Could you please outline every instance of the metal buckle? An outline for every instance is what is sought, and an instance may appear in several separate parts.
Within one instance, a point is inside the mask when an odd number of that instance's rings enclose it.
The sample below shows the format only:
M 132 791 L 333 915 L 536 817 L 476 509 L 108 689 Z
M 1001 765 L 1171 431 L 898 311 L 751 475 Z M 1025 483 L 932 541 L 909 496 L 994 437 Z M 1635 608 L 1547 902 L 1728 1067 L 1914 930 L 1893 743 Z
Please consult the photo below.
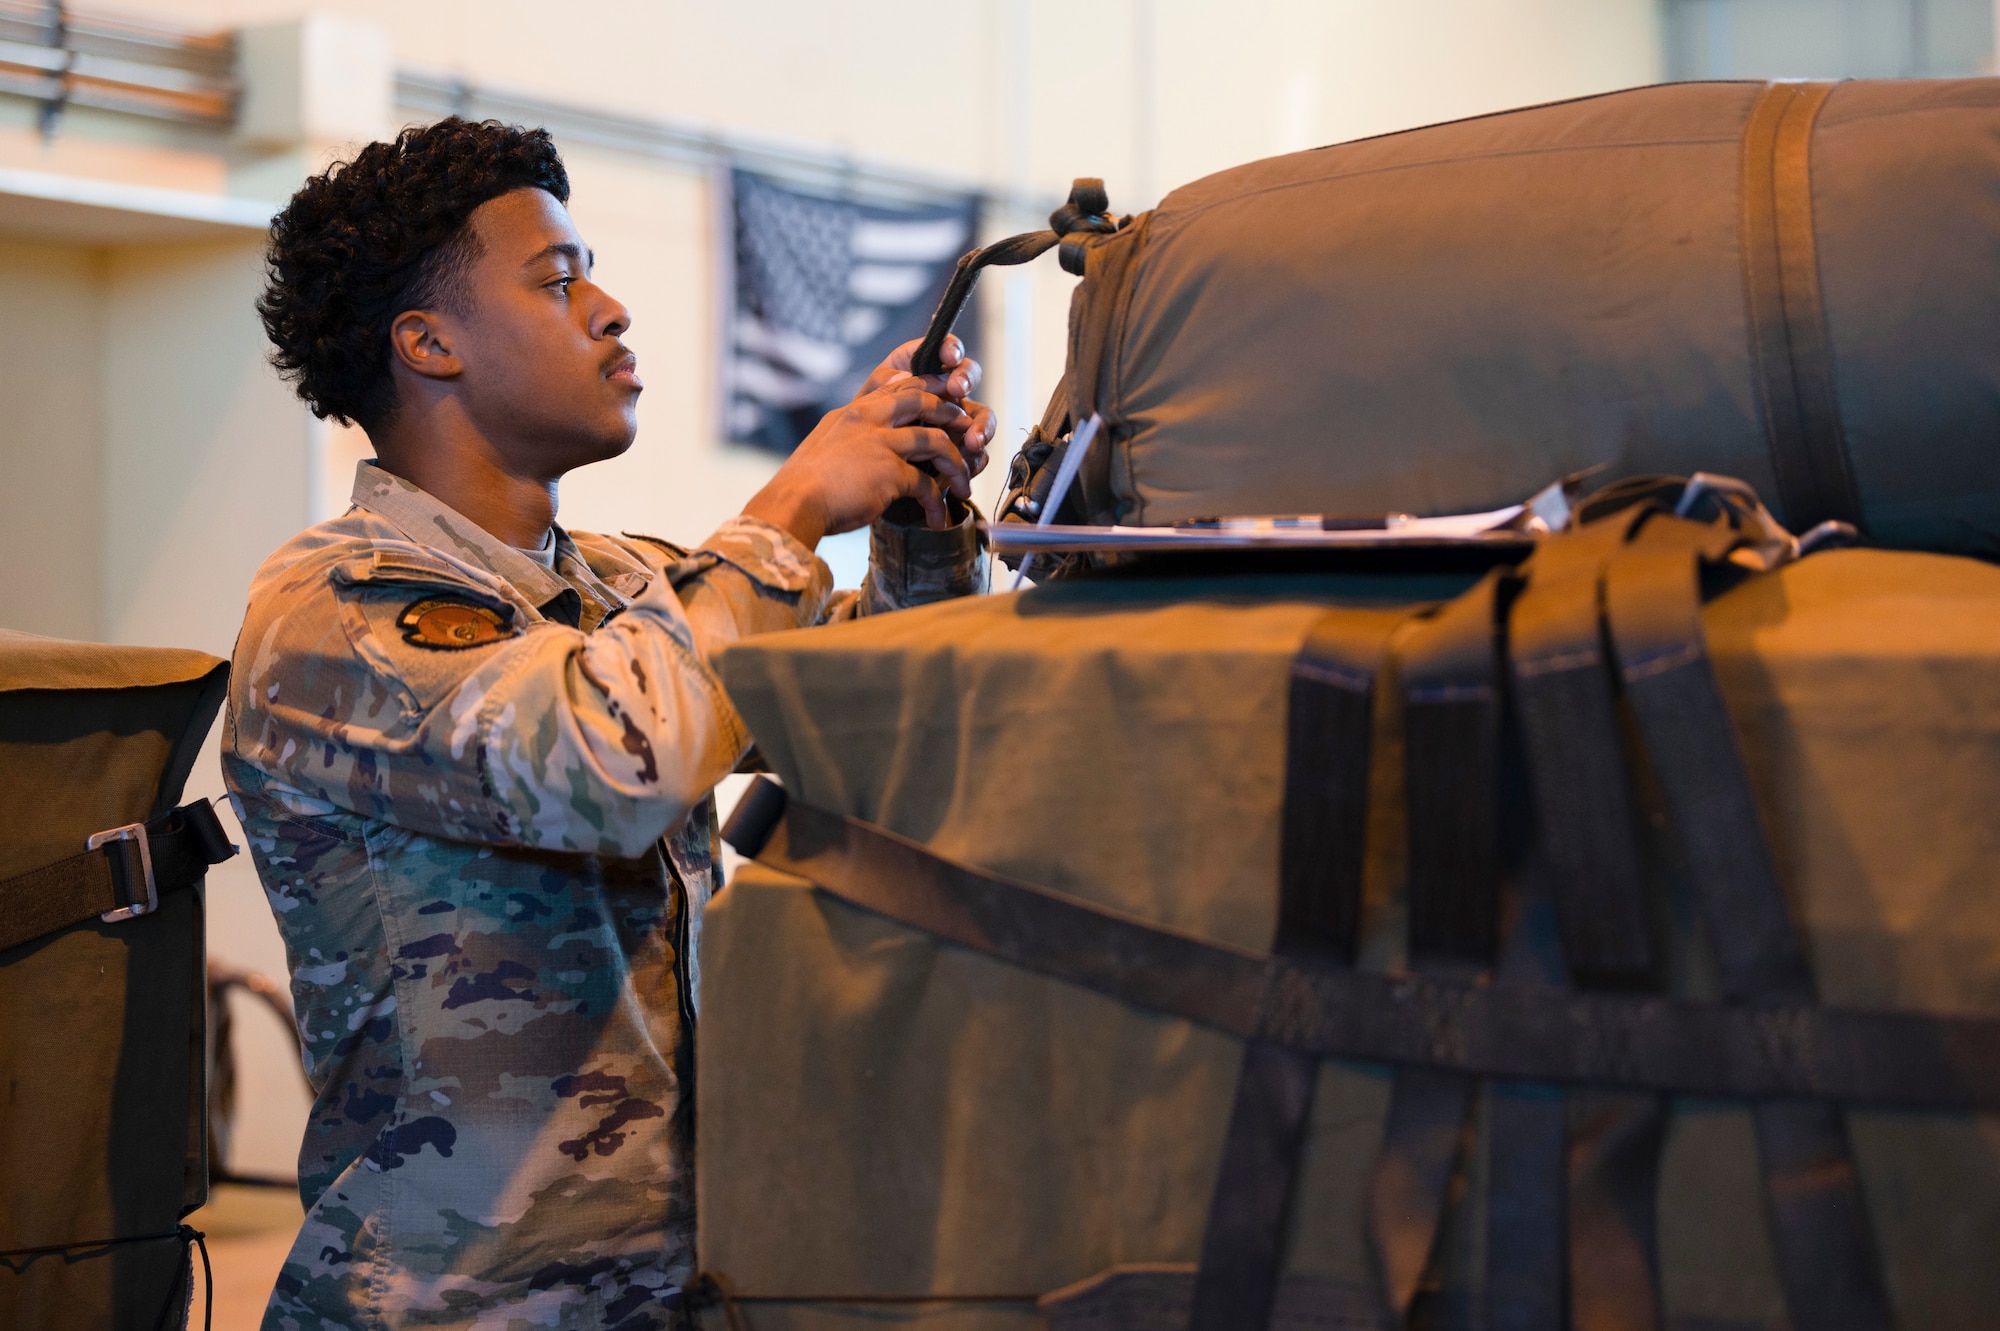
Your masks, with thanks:
M 106 923 L 120 922 L 157 910 L 158 896 L 146 826 L 140 822 L 98 832 L 87 839 L 86 851 L 96 850 L 113 841 L 132 840 L 138 844 L 143 872 L 145 895 L 144 901 L 103 913 L 99 918 Z

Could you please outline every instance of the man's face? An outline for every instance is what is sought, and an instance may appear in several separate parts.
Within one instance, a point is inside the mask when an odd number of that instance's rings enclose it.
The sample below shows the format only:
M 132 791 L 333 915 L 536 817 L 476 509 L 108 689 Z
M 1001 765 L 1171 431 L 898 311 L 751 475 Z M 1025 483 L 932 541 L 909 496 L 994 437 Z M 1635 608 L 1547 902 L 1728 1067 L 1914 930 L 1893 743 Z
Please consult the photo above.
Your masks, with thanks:
M 462 370 L 459 380 L 461 399 L 485 435 L 522 474 L 553 480 L 572 468 L 622 454 L 636 437 L 636 403 L 642 388 L 634 358 L 618 339 L 630 325 L 629 311 L 590 280 L 592 257 L 563 205 L 544 190 L 524 187 L 487 201 L 469 218 L 480 252 L 465 275 L 463 310 L 448 316 Z

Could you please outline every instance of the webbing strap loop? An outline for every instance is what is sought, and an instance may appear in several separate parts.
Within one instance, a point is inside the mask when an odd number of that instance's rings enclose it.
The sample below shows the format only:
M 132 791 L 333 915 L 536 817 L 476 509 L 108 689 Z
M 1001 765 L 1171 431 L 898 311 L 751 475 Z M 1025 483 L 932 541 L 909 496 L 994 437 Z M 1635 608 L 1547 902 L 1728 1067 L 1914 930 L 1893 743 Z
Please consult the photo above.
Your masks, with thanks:
M 1820 280 L 1812 206 L 1811 147 L 1815 121 L 1835 84 L 1774 81 L 1760 94 L 1745 125 L 1741 154 L 1742 252 L 1752 356 L 1783 519 L 1794 532 L 1831 520 L 1862 526 L 1861 508 L 1842 429 L 1831 344 Z

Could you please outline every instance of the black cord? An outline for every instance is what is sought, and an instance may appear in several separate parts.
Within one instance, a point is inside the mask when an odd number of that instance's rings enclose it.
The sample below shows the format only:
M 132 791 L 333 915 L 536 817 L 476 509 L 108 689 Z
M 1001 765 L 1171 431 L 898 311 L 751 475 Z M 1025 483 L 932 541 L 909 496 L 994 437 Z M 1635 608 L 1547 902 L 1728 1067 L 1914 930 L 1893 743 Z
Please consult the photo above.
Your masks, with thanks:
M 205 1303 L 204 1314 L 204 1331 L 213 1331 L 213 1282 L 211 1261 L 206 1248 L 204 1233 L 184 1224 L 178 1229 L 184 1242 L 191 1242 L 200 1251 L 203 1265 Z M 188 1268 L 191 1274 L 192 1265 L 190 1260 Z
M 205 1233 L 183 1223 L 174 1232 L 158 1234 L 55 1244 L 5 1250 L 0 1250 L 0 1263 L 18 1257 L 35 1258 L 41 1256 L 106 1249 L 127 1244 L 179 1241 L 187 1261 L 183 1268 L 189 1280 L 192 1276 L 191 1248 L 198 1248 L 202 1257 L 205 1291 L 204 1331 L 212 1331 L 213 1307 L 212 1266 L 205 1242 Z M 170 1326 L 176 1305 L 183 1303 L 182 1278 L 177 1276 L 158 1324 L 162 1331 Z

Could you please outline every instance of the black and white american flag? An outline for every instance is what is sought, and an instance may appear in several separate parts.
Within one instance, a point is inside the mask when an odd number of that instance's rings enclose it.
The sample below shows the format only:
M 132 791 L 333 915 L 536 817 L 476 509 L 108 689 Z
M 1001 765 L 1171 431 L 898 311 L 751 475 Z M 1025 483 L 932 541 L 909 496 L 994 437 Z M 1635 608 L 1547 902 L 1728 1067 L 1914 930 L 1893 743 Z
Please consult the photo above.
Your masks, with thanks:
M 788 455 L 828 411 L 848 400 L 873 368 L 899 344 L 922 336 L 960 255 L 973 246 L 980 198 L 970 194 L 930 204 L 898 204 L 820 195 L 738 168 L 730 171 L 734 279 L 721 386 L 726 439 Z M 969 304 L 956 325 L 962 339 L 979 326 L 975 304 Z

